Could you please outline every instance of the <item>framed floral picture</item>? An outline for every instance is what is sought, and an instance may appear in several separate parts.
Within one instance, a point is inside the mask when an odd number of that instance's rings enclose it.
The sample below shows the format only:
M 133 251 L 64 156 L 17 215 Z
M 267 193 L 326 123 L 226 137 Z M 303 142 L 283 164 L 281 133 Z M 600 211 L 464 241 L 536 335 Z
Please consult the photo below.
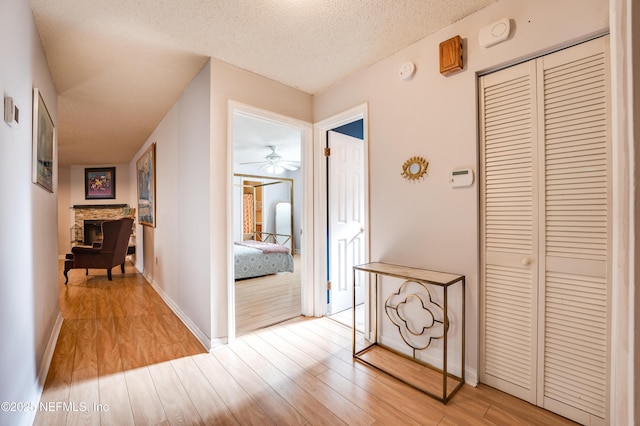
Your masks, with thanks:
M 45 104 L 39 89 L 33 88 L 33 109 L 32 160 L 32 182 L 52 193 L 53 191 L 54 152 L 55 154 L 54 146 L 56 138 L 56 130 L 51 117 Z
M 105 167 L 103 168 L 85 168 L 85 199 L 116 199 L 116 167 Z
M 155 165 L 155 152 L 156 144 L 154 143 L 149 146 L 136 162 L 138 205 L 138 220 L 141 225 L 156 227 L 155 214 L 155 178 L 156 174 Z

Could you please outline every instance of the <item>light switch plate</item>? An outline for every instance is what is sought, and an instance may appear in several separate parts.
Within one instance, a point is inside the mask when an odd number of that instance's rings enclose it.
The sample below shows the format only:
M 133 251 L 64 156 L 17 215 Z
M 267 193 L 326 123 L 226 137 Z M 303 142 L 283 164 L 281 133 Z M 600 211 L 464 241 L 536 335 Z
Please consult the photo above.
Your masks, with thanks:
M 15 103 L 13 98 L 5 95 L 4 100 L 4 119 L 7 124 L 12 127 L 17 127 L 19 123 L 19 110 Z

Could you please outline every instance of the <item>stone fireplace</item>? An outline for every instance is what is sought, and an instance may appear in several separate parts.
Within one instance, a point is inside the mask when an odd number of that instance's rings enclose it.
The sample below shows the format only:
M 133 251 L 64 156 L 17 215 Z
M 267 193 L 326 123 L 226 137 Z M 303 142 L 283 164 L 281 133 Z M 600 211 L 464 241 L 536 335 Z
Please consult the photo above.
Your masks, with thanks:
M 84 220 L 83 245 L 92 245 L 94 241 L 98 240 L 102 238 L 101 226 L 104 220 Z
M 132 210 L 128 204 L 100 204 L 96 205 L 73 205 L 75 219 L 71 232 L 71 245 L 91 245 L 97 239 L 101 238 L 101 226 L 103 221 L 108 220 L 117 219 L 130 216 Z

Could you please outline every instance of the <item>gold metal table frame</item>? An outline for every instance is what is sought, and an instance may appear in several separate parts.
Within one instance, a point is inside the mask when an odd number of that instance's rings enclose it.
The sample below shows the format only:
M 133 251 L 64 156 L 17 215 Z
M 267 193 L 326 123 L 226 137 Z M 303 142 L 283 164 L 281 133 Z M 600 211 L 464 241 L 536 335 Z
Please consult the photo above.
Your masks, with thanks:
M 355 311 L 356 296 L 355 285 L 353 291 L 352 346 L 353 358 L 386 373 L 432 397 L 446 404 L 451 398 L 464 384 L 465 366 L 465 276 L 422 269 L 377 262 L 353 266 L 353 279 L 355 284 L 356 272 L 360 271 L 375 274 L 375 280 L 373 286 L 375 294 L 374 309 L 372 309 L 373 339 L 371 340 L 365 338 L 365 342 L 372 342 L 361 349 L 357 351 L 356 342 L 356 316 Z M 392 277 L 418 283 L 424 286 L 431 285 L 443 288 L 443 304 L 442 309 L 444 313 L 442 359 L 442 370 L 415 357 L 415 347 L 413 357 L 408 356 L 378 342 L 379 338 L 378 331 L 378 311 L 379 302 L 378 297 L 379 279 L 380 275 Z M 374 347 L 379 347 L 441 373 L 442 377 L 442 395 L 436 394 L 409 382 L 406 378 L 385 369 L 385 366 L 365 359 L 364 355 Z M 447 350 L 449 325 L 448 306 L 448 288 L 456 283 L 461 285 L 461 352 L 461 378 L 447 371 Z M 447 393 L 447 382 L 448 378 L 460 381 L 455 387 Z

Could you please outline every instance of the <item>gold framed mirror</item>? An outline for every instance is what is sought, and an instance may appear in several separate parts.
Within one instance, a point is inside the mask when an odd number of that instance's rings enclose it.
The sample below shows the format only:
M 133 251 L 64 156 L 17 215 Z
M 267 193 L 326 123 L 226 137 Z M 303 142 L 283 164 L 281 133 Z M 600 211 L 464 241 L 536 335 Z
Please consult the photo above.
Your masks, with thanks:
M 412 157 L 405 162 L 402 167 L 402 176 L 407 180 L 411 181 L 415 181 L 421 179 L 426 172 L 429 163 L 422 157 L 414 156 L 416 157 Z

